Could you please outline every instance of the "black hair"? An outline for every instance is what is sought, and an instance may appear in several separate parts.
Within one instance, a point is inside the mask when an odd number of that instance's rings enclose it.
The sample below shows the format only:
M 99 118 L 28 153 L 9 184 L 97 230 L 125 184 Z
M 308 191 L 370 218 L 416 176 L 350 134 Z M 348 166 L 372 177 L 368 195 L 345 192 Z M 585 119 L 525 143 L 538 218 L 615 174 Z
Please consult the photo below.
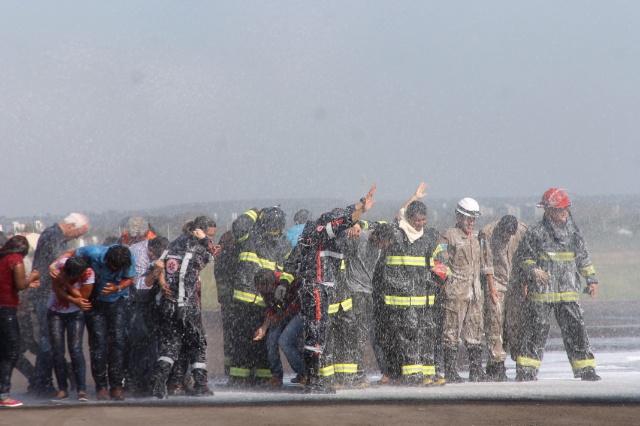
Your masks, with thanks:
M 425 204 L 420 201 L 416 200 L 416 201 L 411 202 L 406 209 L 405 214 L 406 218 L 410 218 L 416 214 L 427 215 L 427 208 Z
M 163 252 L 169 244 L 169 240 L 165 237 L 159 236 L 149 240 L 148 247 L 152 252 L 156 258 L 159 258 Z
M 72 256 L 66 260 L 63 269 L 63 274 L 68 277 L 74 279 L 81 277 L 84 272 L 89 266 L 85 259 L 79 256 Z
M 200 229 L 205 232 L 206 232 L 208 228 L 213 227 L 217 227 L 216 222 L 212 218 L 203 215 L 197 217 L 193 220 L 186 223 L 183 227 L 183 233 L 189 233 L 195 231 L 196 229 Z
M 386 223 L 382 223 L 377 226 L 373 229 L 371 237 L 378 241 L 389 241 L 393 239 L 394 233 L 394 229 L 391 225 Z
M 25 236 L 17 235 L 7 240 L 5 244 L 0 248 L 0 259 L 10 254 L 19 254 L 24 257 L 28 254 L 29 248 L 29 243 Z
M 312 215 L 309 211 L 305 209 L 300 209 L 294 216 L 294 222 L 297 224 L 303 224 L 310 220 L 311 220 Z
M 513 235 L 516 233 L 518 226 L 518 222 L 516 217 L 512 215 L 504 215 L 500 220 L 497 226 L 501 231 L 508 235 Z
M 128 268 L 132 265 L 131 258 L 131 254 L 130 250 L 126 246 L 120 245 L 112 245 L 107 251 L 105 255 L 105 263 L 111 268 L 117 270 L 123 270 Z

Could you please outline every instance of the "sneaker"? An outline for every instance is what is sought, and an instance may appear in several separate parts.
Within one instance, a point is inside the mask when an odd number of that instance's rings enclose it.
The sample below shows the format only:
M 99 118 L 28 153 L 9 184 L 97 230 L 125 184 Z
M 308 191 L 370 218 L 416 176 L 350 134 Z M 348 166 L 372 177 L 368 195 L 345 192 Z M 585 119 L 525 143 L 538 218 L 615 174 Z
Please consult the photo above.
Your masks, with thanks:
M 110 399 L 109 396 L 108 390 L 104 388 L 100 388 L 102 389 L 97 390 L 96 395 L 98 401 L 106 401 Z
M 69 395 L 68 391 L 64 390 L 60 390 L 53 399 L 55 401 L 60 401 L 67 400 L 69 399 Z
M 383 375 L 377 383 L 379 385 L 386 385 L 390 384 L 390 379 L 388 375 Z
M 78 401 L 83 402 L 88 402 L 89 400 L 89 398 L 87 392 L 82 390 L 79 390 L 78 393 Z
M 0 400 L 0 407 L 10 407 L 10 408 L 22 406 L 24 404 L 21 402 L 13 399 L 9 397 Z
M 371 385 L 370 382 L 365 379 L 358 382 L 354 383 L 353 388 L 356 389 L 363 389 L 367 388 Z
M 447 383 L 446 379 L 438 374 L 436 374 L 433 379 L 432 387 L 433 386 L 443 386 Z

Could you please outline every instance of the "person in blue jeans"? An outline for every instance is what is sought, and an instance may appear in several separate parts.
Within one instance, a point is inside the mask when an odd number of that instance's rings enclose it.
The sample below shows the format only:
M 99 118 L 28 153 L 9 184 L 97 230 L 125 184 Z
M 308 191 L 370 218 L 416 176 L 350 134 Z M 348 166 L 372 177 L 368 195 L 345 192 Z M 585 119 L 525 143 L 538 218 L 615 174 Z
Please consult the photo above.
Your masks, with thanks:
M 254 340 L 261 340 L 266 338 L 269 366 L 272 376 L 263 386 L 271 388 L 282 388 L 284 372 L 280 357 L 280 348 L 283 351 L 289 363 L 296 374 L 297 382 L 304 386 L 305 366 L 297 343 L 302 334 L 302 319 L 298 312 L 297 298 L 300 285 L 296 279 L 291 285 L 286 286 L 286 290 L 281 297 L 276 297 L 279 283 L 278 273 L 270 270 L 262 269 L 254 277 L 255 288 L 260 292 L 267 308 L 263 324 L 255 331 Z
M 91 306 L 89 299 L 95 280 L 95 274 L 84 259 L 77 257 L 61 258 L 55 265 L 60 274 L 52 282 L 52 291 L 48 304 L 48 312 L 47 317 L 50 342 L 51 342 L 53 367 L 58 385 L 58 391 L 55 400 L 67 400 L 69 396 L 65 358 L 65 342 L 68 346 L 77 390 L 78 400 L 82 402 L 88 401 L 88 395 L 86 391 L 86 364 L 83 349 L 83 339 L 85 322 L 83 311 L 89 310 Z

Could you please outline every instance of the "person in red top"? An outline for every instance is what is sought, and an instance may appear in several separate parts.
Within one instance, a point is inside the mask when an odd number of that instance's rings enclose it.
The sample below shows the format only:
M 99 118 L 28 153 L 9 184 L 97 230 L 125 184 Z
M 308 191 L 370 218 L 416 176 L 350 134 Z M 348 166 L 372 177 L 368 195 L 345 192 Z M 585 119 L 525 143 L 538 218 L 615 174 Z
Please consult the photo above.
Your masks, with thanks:
M 20 402 L 10 398 L 11 377 L 14 366 L 20 354 L 20 333 L 17 316 L 17 310 L 19 303 L 18 292 L 29 286 L 26 275 L 23 259 L 27 254 L 29 249 L 29 244 L 25 236 L 15 236 L 7 241 L 0 249 L 0 407 L 16 407 L 24 405 Z M 39 281 L 35 281 L 30 285 L 35 286 L 39 285 Z

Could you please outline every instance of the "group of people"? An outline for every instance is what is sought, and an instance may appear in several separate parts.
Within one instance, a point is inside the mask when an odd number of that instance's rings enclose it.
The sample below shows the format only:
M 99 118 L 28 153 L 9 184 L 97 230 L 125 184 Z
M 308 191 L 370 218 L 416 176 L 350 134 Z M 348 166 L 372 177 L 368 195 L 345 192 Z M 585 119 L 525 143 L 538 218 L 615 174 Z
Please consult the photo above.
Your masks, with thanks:
M 216 222 L 203 215 L 184 225 L 182 234 L 172 242 L 155 234 L 144 218 L 133 218 L 124 234 L 112 245 L 91 245 L 67 251 L 67 242 L 86 234 L 90 223 L 85 215 L 74 213 L 44 231 L 38 241 L 30 273 L 23 265 L 30 243 L 20 234 L 9 239 L 0 249 L 0 405 L 10 407 L 22 404 L 9 396 L 11 372 L 25 350 L 19 321 L 27 316 L 36 320 L 38 335 L 36 364 L 29 376 L 29 391 L 39 396 L 68 399 L 71 381 L 80 401 L 87 401 L 86 364 L 82 348 L 85 324 L 88 332 L 91 371 L 98 400 L 124 400 L 127 389 L 134 396 L 212 395 L 207 375 L 207 338 L 202 316 L 200 270 L 213 261 L 223 327 L 225 370 L 231 387 L 283 387 L 281 349 L 296 375 L 292 381 L 311 393 L 331 393 L 340 388 L 362 388 L 370 386 L 364 368 L 364 351 L 369 340 L 383 376 L 379 383 L 412 386 L 438 386 L 465 381 L 458 373 L 458 351 L 463 343 L 469 358 L 469 381 L 507 381 L 505 362 L 508 350 L 515 361 L 517 381 L 536 380 L 550 326 L 551 310 L 555 313 L 575 377 L 585 380 L 599 380 L 578 300 L 581 274 L 587 282 L 586 292 L 595 298 L 598 282 L 583 239 L 569 211 L 570 199 L 564 190 L 553 188 L 545 192 L 538 206 L 544 209 L 543 219 L 530 228 L 509 214 L 477 231 L 474 224 L 481 213 L 479 204 L 473 198 L 462 198 L 455 207 L 455 226 L 440 232 L 427 226 L 426 184 L 422 183 L 392 221 L 364 220 L 362 216 L 374 206 L 375 185 L 357 203 L 328 211 L 312 221 L 311 213 L 303 209 L 295 215 L 295 226 L 285 230 L 286 216 L 280 207 L 252 208 L 237 218 L 215 246 Z M 483 334 L 489 359 L 484 368 Z M 64 362 L 66 345 L 72 363 Z M 19 298 L 18 292 L 28 288 L 27 297 Z M 32 315 L 19 314 L 26 306 Z M 53 385 L 52 370 L 58 386 Z

